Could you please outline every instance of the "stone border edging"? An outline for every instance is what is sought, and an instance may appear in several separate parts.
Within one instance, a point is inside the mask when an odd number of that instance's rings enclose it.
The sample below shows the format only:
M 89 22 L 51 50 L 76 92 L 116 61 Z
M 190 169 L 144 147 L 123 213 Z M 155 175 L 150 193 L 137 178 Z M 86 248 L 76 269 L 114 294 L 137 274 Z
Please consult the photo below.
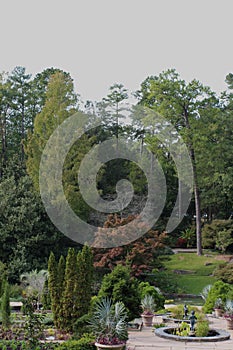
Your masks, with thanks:
M 230 338 L 230 334 L 226 331 L 225 330 L 213 329 L 215 331 L 219 334 L 215 336 L 205 337 L 197 337 L 179 336 L 175 335 L 166 333 L 165 330 L 169 330 L 176 329 L 173 327 L 163 327 L 155 329 L 154 334 L 158 336 L 166 339 L 179 341 L 192 342 L 214 342 L 227 340 Z
M 162 317 L 163 322 L 166 323 L 171 322 L 178 323 L 185 322 L 189 324 L 190 322 L 190 320 L 188 319 L 179 319 L 168 317 L 164 316 L 166 317 Z

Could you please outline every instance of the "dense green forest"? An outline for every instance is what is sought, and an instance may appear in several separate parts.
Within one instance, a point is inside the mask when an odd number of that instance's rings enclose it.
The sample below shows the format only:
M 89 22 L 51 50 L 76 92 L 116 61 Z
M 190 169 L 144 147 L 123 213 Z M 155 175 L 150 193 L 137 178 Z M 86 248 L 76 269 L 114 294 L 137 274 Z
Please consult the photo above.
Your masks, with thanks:
M 101 215 L 90 207 L 82 197 L 76 175 L 84 155 L 94 146 L 113 137 L 117 140 L 122 136 L 140 143 L 140 153 L 147 147 L 156 156 L 166 177 L 167 191 L 166 202 L 162 213 L 154 229 L 162 233 L 165 229 L 176 200 L 179 182 L 176 166 L 166 144 L 160 142 L 156 136 L 156 126 L 152 115 L 134 113 L 131 125 L 126 125 L 120 121 L 130 112 L 126 106 L 131 94 L 122 84 L 115 84 L 109 88 L 109 94 L 100 101 L 82 101 L 80 95 L 74 89 L 73 80 L 69 73 L 55 68 L 46 69 L 33 77 L 22 67 L 16 67 L 12 72 L 0 74 L 0 256 L 0 261 L 7 265 L 10 282 L 16 282 L 23 272 L 47 267 L 49 255 L 52 250 L 57 258 L 62 254 L 66 255 L 69 247 L 80 249 L 80 245 L 62 234 L 51 222 L 41 201 L 39 189 L 39 170 L 41 155 L 48 139 L 56 128 L 65 120 L 78 111 L 87 114 L 91 123 L 94 115 L 100 119 L 101 126 L 84 134 L 72 147 L 66 158 L 63 170 L 63 181 L 65 195 L 74 212 L 85 221 L 100 227 L 107 219 L 106 213 Z M 193 197 L 186 215 L 180 225 L 166 237 L 166 243 L 173 247 L 183 243 L 189 246 L 197 246 L 199 255 L 203 245 L 207 247 L 210 235 L 206 229 L 203 238 L 201 232 L 205 223 L 209 223 L 213 220 L 227 220 L 231 218 L 233 206 L 233 163 L 231 151 L 233 136 L 232 126 L 233 114 L 233 74 L 229 73 L 226 78 L 226 90 L 219 95 L 198 81 L 185 82 L 175 70 L 168 70 L 156 76 L 147 77 L 141 84 L 140 89 L 133 93 L 135 106 L 145 107 L 170 121 L 186 143 L 192 163 L 194 185 Z M 139 214 L 147 195 L 147 182 L 142 170 L 134 163 L 126 159 L 115 157 L 99 170 L 97 181 L 98 190 L 103 198 L 113 200 L 116 196 L 116 183 L 123 178 L 130 180 L 134 188 L 134 199 L 128 208 L 119 213 L 121 218 Z M 228 236 L 228 246 L 232 245 L 231 228 L 222 227 L 222 231 Z M 220 236 L 218 246 L 222 249 Z M 212 235 L 211 249 L 214 240 Z

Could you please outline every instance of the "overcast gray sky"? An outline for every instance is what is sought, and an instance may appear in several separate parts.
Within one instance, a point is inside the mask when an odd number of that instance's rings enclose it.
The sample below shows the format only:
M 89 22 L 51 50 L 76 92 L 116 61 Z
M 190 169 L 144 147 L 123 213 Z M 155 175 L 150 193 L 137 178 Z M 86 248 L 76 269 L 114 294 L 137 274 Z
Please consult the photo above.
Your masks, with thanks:
M 233 72 L 233 47 L 232 43 L 233 23 L 232 19 L 233 0 L 131 0 L 29 0 L 0 0 L 1 16 L 0 24 L 1 40 L 0 71 L 11 71 L 15 66 L 20 65 L 26 67 L 28 72 L 34 74 L 52 66 L 68 71 L 74 79 L 77 92 L 85 99 L 98 100 L 105 96 L 111 84 L 118 82 L 122 83 L 131 91 L 138 89 L 142 81 L 149 75 L 156 75 L 167 68 L 175 68 L 186 81 L 196 78 L 218 92 L 226 89 L 225 77 L 229 72 Z

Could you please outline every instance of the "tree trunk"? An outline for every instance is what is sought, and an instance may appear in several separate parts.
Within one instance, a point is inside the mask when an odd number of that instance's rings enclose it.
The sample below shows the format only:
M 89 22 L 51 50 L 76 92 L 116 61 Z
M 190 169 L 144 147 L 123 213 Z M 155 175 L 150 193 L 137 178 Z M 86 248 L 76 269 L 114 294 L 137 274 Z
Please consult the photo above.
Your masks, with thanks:
M 193 166 L 194 182 L 194 192 L 195 202 L 196 220 L 196 230 L 197 248 L 197 255 L 202 255 L 202 246 L 201 221 L 200 199 L 200 197 L 199 190 L 197 182 L 196 165 L 194 168 Z
M 2 178 L 3 172 L 4 166 L 5 168 L 6 160 L 6 152 L 7 148 L 6 141 L 6 115 L 3 111 L 1 118 L 0 116 L 0 122 L 1 146 L 1 159 L 0 174 L 0 178 Z
M 119 123 L 119 116 L 118 101 L 116 104 L 116 158 L 118 158 L 119 154 L 119 142 L 118 137 L 119 139 L 119 133 L 118 135 L 119 131 L 118 129 Z
M 21 125 L 21 161 L 25 160 L 24 159 L 24 150 L 23 141 L 25 137 L 25 111 L 24 100 L 22 104 L 22 108 Z
M 3 172 L 3 167 L 4 165 L 3 166 L 4 160 L 3 162 L 4 156 L 4 139 L 3 134 L 4 136 L 3 124 L 2 117 L 0 117 L 0 135 L 1 143 L 0 160 L 0 179 L 2 178 Z
M 197 248 L 197 255 L 202 255 L 202 243 L 201 222 L 201 211 L 200 200 L 200 196 L 197 177 L 196 161 L 195 156 L 195 152 L 193 147 L 193 143 L 191 138 L 190 136 L 188 147 L 189 147 L 189 151 L 192 162 L 193 168 L 193 173 L 194 191 L 195 203 L 196 223 L 196 228 Z M 188 112 L 186 108 L 184 106 L 184 116 L 186 128 L 190 130 L 191 128 L 189 122 Z

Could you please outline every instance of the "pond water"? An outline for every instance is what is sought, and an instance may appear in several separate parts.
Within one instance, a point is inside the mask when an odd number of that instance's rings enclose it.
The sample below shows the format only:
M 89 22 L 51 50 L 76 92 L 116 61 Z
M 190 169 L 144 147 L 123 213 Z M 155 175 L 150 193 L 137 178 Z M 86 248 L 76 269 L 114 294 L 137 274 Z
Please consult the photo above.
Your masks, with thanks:
M 221 332 L 213 329 L 210 329 L 207 335 L 205 336 L 208 337 L 215 337 L 220 335 L 219 332 Z M 164 329 L 164 332 L 168 334 L 174 335 L 174 329 L 168 328 L 169 329 Z

